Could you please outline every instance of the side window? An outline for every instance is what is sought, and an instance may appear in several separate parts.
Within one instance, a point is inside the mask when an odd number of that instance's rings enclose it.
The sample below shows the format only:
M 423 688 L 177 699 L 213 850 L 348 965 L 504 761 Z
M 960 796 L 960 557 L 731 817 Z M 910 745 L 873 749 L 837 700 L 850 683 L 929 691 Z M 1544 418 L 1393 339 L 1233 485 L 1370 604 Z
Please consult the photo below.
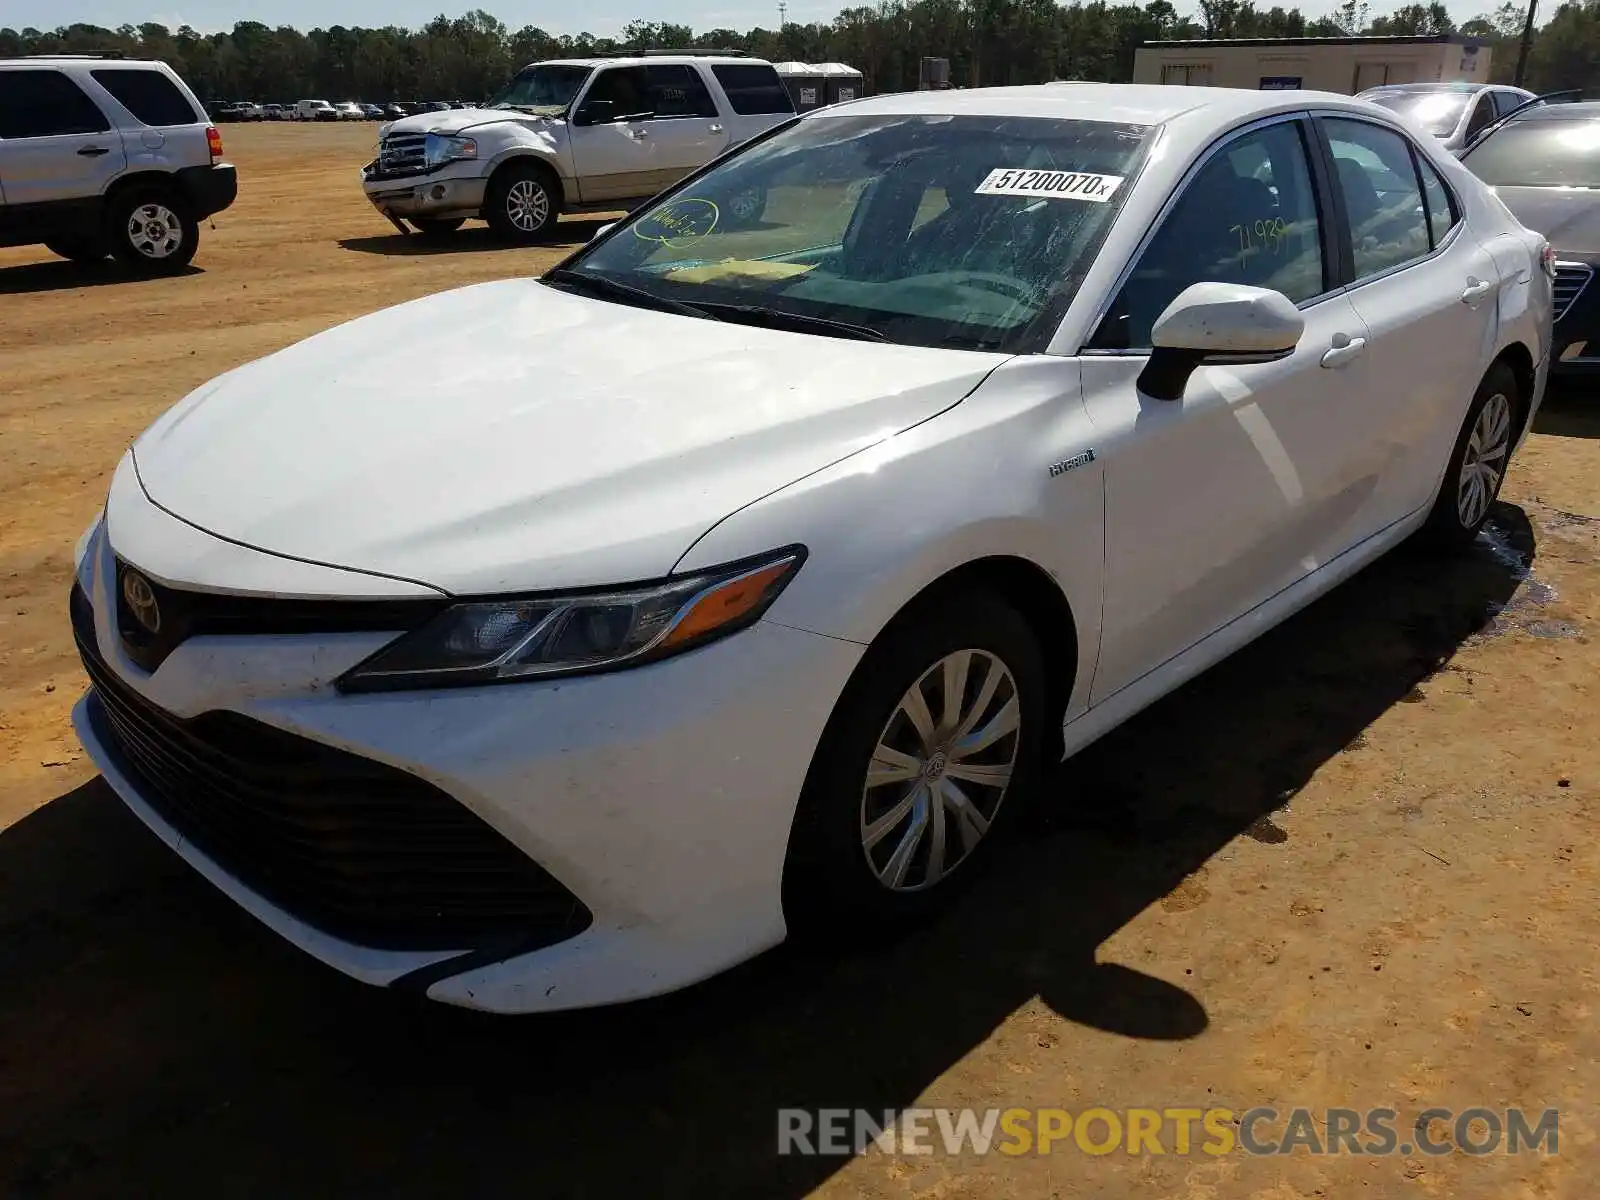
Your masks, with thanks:
M 1328 118 L 1324 123 L 1349 224 L 1356 281 L 1428 254 L 1431 248 L 1429 226 L 1408 142 L 1396 132 L 1361 122 Z
M 75 82 L 59 71 L 48 69 L 0 70 L 0 139 L 11 139 L 107 132 L 111 126 L 100 110 Z
M 1432 249 L 1438 247 L 1458 219 L 1452 196 L 1436 169 L 1422 156 L 1418 154 L 1418 165 L 1423 183 L 1423 192 L 1426 205 Z
M 662 65 L 645 68 L 650 100 L 648 107 L 657 118 L 690 117 L 715 117 L 717 113 L 713 99 L 697 71 L 686 65 Z
M 1519 107 L 1526 101 L 1525 97 L 1518 93 L 1505 90 L 1497 90 L 1492 93 L 1495 103 L 1497 116 L 1502 116 Z
M 1236 138 L 1210 157 L 1189 184 L 1139 258 L 1090 345 L 1102 349 L 1137 349 L 1150 346 L 1153 323 L 1177 295 L 1196 282 L 1234 282 L 1275 289 L 1297 303 L 1325 291 L 1321 228 L 1301 123 L 1287 120 Z
M 96 69 L 91 72 L 92 77 L 138 120 L 147 125 L 160 127 L 194 124 L 201 119 L 180 90 L 163 74 L 155 69 Z
M 717 63 L 712 66 L 713 74 L 727 95 L 731 107 L 736 114 L 751 115 L 790 114 L 795 111 L 791 98 L 774 68 L 769 65 Z
M 602 70 L 597 74 L 581 106 L 580 112 L 590 124 L 601 124 L 615 121 L 628 116 L 635 116 L 649 111 L 648 84 L 644 67 L 614 67 Z
M 1495 119 L 1495 112 L 1490 94 L 1486 92 L 1479 96 L 1473 108 L 1465 130 L 1464 136 L 1468 141 Z

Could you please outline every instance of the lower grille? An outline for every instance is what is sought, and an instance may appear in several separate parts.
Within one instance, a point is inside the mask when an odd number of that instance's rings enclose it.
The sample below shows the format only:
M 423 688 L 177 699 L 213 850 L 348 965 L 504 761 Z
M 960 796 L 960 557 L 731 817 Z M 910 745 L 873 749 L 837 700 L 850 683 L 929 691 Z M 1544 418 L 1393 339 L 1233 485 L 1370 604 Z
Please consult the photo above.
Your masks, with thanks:
M 185 721 L 154 706 L 112 672 L 97 649 L 92 605 L 77 584 L 70 599 L 74 634 L 98 704 L 90 709 L 97 732 L 154 810 L 245 885 L 312 926 L 356 944 L 393 949 L 463 949 L 511 941 L 520 953 L 564 940 L 584 930 L 593 918 L 585 906 L 556 880 L 459 802 L 416 776 L 236 714 L 216 711 Z
M 1560 320 L 1590 282 L 1594 269 L 1585 263 L 1558 262 L 1553 286 L 1554 296 L 1554 320 Z
M 377 163 L 379 175 L 384 177 L 423 173 L 426 169 L 424 134 L 393 134 L 380 139 Z

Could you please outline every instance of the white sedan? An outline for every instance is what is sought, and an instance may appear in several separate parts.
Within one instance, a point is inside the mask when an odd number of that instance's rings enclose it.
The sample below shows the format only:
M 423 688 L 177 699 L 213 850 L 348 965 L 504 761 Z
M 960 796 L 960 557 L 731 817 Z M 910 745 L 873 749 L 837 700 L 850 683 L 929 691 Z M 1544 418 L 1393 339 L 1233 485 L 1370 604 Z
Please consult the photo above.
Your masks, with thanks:
M 820 109 L 714 163 L 599 235 L 550 274 L 458 289 L 357 319 L 206 383 L 142 434 L 116 471 L 105 513 L 80 543 L 71 617 L 93 687 L 73 713 L 83 744 L 126 804 L 180 855 L 277 933 L 355 978 L 489 1011 L 557 1009 L 643 997 L 706 978 L 803 930 L 854 930 L 915 915 L 958 889 L 995 847 L 1049 760 L 1067 756 L 1414 534 L 1442 546 L 1474 539 L 1543 393 L 1551 322 L 1551 255 L 1461 165 L 1381 108 L 1323 93 L 1080 85 L 910 93 Z

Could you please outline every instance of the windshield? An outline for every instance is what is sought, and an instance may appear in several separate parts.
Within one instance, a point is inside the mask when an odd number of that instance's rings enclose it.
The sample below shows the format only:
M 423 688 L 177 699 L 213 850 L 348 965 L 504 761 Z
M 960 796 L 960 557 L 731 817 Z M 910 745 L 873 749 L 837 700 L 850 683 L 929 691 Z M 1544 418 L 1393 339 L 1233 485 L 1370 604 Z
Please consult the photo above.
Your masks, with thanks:
M 1435 137 L 1446 137 L 1454 131 L 1473 93 L 1441 92 L 1408 92 L 1380 93 L 1365 98 L 1419 124 Z
M 1546 119 L 1515 122 L 1496 131 L 1464 158 L 1464 165 L 1490 186 L 1534 186 L 1600 188 L 1600 120 L 1566 119 Z
M 512 107 L 554 112 L 564 111 L 568 107 L 591 72 L 592 67 L 577 65 L 535 65 L 522 69 L 502 91 L 490 101 L 490 107 Z
M 839 322 L 897 343 L 987 350 L 1017 349 L 1061 317 L 1127 192 L 1144 150 L 1148 127 L 1097 121 L 975 116 L 839 116 L 804 119 L 645 208 L 569 265 L 576 272 L 644 291 L 664 301 L 691 304 L 728 319 L 748 318 L 752 309 L 774 316 Z

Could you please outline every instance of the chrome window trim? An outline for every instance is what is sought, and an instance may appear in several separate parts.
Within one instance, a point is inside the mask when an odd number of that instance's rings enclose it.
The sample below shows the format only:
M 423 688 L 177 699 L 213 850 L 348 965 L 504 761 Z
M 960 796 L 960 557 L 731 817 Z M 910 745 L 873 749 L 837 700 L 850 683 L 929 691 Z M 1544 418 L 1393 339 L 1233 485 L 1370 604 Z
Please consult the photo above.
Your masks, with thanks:
M 1191 165 L 1173 189 L 1107 291 L 1104 301 L 1088 324 L 1082 342 L 1073 352 L 1073 356 L 1132 356 L 1147 357 L 1151 348 L 1106 349 L 1090 348 L 1088 344 L 1097 332 L 1155 236 L 1169 217 L 1180 198 L 1184 196 L 1198 174 L 1219 154 L 1237 140 L 1275 125 L 1306 120 L 1312 115 L 1312 110 L 1296 110 L 1291 112 L 1271 114 L 1230 130 L 1218 137 Z M 1341 293 L 1346 289 L 1341 285 L 1296 303 L 1298 309 L 1305 309 Z M 1308 147 L 1306 168 L 1315 190 L 1317 170 Z M 1319 251 L 1323 232 L 1319 228 Z

